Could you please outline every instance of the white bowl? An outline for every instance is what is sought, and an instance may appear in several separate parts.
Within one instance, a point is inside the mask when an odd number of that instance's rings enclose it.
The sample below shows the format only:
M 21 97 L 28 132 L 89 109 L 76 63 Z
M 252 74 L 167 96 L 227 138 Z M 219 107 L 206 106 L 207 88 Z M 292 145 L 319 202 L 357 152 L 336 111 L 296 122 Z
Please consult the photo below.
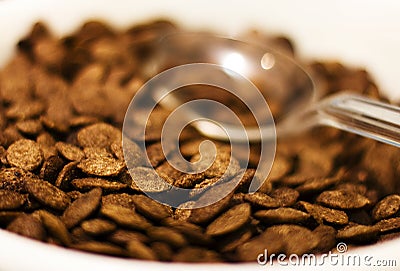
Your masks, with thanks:
M 271 32 L 282 32 L 293 38 L 300 54 L 305 58 L 336 59 L 347 64 L 364 66 L 374 77 L 382 89 L 392 100 L 400 99 L 400 79 L 398 75 L 400 36 L 400 1 L 350 0 L 326 1 L 308 0 L 298 1 L 282 0 L 278 1 L 262 0 L 213 0 L 125 1 L 108 0 L 90 1 L 80 1 L 76 0 L 61 2 L 46 0 L 36 1 L 0 1 L 0 67 L 12 56 L 17 41 L 29 31 L 33 23 L 39 20 L 45 20 L 56 33 L 62 35 L 73 31 L 89 18 L 99 18 L 104 19 L 116 27 L 122 27 L 159 16 L 171 18 L 185 27 L 191 29 L 209 29 L 225 34 L 234 35 L 250 27 L 254 27 Z M 261 266 L 256 263 L 236 264 L 176 264 L 120 259 L 74 251 L 37 242 L 0 230 L 0 271 L 41 270 L 94 270 L 98 271 L 147 270 L 254 270 L 262 269 L 287 270 L 294 267 L 278 266 Z M 400 267 L 400 258 L 398 252 L 400 239 L 355 249 L 350 252 L 364 258 L 372 256 L 374 260 L 385 259 L 395 260 Z M 372 266 L 354 266 L 325 264 L 317 269 L 371 270 Z M 309 270 L 318 268 L 302 265 L 294 270 Z

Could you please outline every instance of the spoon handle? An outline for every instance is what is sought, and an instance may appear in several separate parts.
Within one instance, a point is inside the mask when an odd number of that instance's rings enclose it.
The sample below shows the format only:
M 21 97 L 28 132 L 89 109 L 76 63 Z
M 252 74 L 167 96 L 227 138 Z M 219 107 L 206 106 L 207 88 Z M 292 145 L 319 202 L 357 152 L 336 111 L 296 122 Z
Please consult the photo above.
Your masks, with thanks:
M 311 110 L 300 116 L 304 121 L 303 129 L 307 129 L 316 124 L 320 124 L 330 126 L 366 137 L 389 144 L 400 147 L 400 107 L 381 102 L 362 96 L 345 92 L 343 92 L 323 99 L 315 104 Z M 286 126 L 281 127 L 282 131 L 287 132 L 290 131 L 284 131 Z M 294 120 L 289 120 L 293 123 Z

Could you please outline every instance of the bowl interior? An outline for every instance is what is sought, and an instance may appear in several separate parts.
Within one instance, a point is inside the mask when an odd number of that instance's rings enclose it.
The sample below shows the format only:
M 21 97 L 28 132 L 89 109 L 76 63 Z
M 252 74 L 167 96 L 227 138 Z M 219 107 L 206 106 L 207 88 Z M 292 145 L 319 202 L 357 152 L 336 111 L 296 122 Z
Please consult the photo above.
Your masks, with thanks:
M 372 1 L 363 1 L 363 12 L 359 12 L 361 3 L 357 1 L 336 1 L 332 3 L 308 0 L 297 3 L 289 0 L 277 1 L 258 1 L 254 0 L 240 1 L 193 1 L 171 0 L 167 2 L 153 1 L 124 1 L 118 2 L 105 0 L 95 1 L 81 1 L 55 2 L 47 0 L 32 1 L 1 1 L 0 6 L 0 31 L 2 38 L 0 45 L 0 67 L 13 55 L 16 42 L 27 33 L 34 22 L 41 20 L 47 22 L 54 31 L 61 36 L 74 30 L 84 21 L 91 18 L 101 18 L 118 28 L 160 16 L 171 18 L 190 30 L 199 29 L 209 29 L 225 35 L 233 36 L 250 27 L 283 32 L 292 36 L 304 57 L 335 58 L 358 65 L 365 65 L 376 77 L 390 98 L 395 99 L 400 97 L 400 88 L 394 88 L 400 84 L 397 71 L 398 63 L 398 51 L 400 40 L 397 38 L 400 24 L 397 18 L 400 6 L 395 0 L 376 4 Z M 190 270 L 254 270 L 262 268 L 255 263 L 247 264 L 196 265 L 160 263 L 118 259 L 68 250 L 40 243 L 0 230 L 0 254 L 2 270 L 81 270 L 90 269 L 119 271 L 137 269 Z M 400 240 L 393 241 L 355 249 L 353 253 L 378 258 L 399 258 L 397 253 Z M 274 271 L 285 267 L 272 266 Z M 307 270 L 306 266 L 296 270 Z M 353 268 L 344 266 L 342 268 L 350 270 Z

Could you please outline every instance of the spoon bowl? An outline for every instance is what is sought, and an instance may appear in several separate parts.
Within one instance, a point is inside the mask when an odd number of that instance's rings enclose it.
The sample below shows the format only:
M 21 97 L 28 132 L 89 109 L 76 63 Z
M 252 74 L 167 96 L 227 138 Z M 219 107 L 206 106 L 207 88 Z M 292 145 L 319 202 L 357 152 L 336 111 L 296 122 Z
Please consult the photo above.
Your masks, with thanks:
M 313 101 L 315 91 L 313 81 L 306 71 L 290 57 L 269 49 L 261 47 L 260 45 L 214 35 L 206 33 L 176 33 L 164 37 L 160 42 L 160 53 L 158 56 L 158 70 L 164 70 L 181 65 L 196 63 L 206 63 L 215 64 L 237 73 L 249 79 L 260 91 L 268 103 L 275 120 L 281 119 L 286 115 L 295 110 Z M 226 80 L 235 80 L 235 73 L 228 73 L 229 78 Z M 194 99 L 198 93 L 190 93 Z M 247 91 L 241 91 L 244 95 Z
M 238 136 L 234 136 L 235 141 L 248 141 L 252 142 L 266 140 L 275 136 L 271 131 L 271 126 L 275 123 L 278 137 L 293 135 L 307 130 L 316 125 L 327 125 L 364 136 L 396 146 L 400 146 L 400 108 L 359 95 L 353 94 L 348 90 L 326 98 L 319 99 L 318 91 L 314 86 L 312 79 L 305 70 L 290 57 L 271 50 L 261 45 L 200 32 L 198 33 L 177 33 L 166 36 L 159 43 L 159 53 L 156 60 L 158 71 L 164 71 L 171 68 L 187 64 L 206 63 L 218 65 L 225 71 L 223 75 L 218 73 L 204 74 L 204 77 L 219 77 L 239 89 L 239 94 L 251 100 L 252 94 L 248 86 L 238 84 L 238 75 L 245 77 L 257 87 L 266 101 L 275 121 L 246 126 L 247 137 L 243 135 L 235 125 L 231 125 L 227 118 L 225 127 L 230 133 L 214 129 L 212 121 L 199 123 L 194 122 L 193 126 L 205 136 L 221 140 L 233 140 L 226 135 L 235 135 L 236 127 Z M 175 92 L 161 102 L 162 106 L 172 109 L 188 100 L 187 96 Z M 203 119 L 207 119 L 203 111 L 195 108 L 187 108 L 184 115 L 197 116 Z M 192 92 L 188 99 L 196 99 L 197 94 L 204 95 L 204 89 Z M 169 81 L 180 80 L 173 77 Z M 246 112 L 243 107 L 238 111 Z M 209 91 L 212 95 L 216 91 Z

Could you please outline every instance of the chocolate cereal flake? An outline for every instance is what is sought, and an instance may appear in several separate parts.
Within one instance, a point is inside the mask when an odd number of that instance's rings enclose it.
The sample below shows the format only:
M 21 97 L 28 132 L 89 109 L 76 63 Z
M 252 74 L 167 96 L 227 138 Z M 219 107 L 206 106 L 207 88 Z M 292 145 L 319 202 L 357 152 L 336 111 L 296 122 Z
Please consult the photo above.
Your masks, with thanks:
M 335 247 L 337 243 L 336 238 L 337 231 L 333 227 L 321 224 L 313 230 L 313 232 L 318 238 L 318 245 L 314 248 L 315 252 L 321 252 L 328 251 Z
M 168 217 L 162 221 L 162 224 L 166 226 L 174 229 L 183 234 L 190 243 L 196 245 L 208 245 L 213 243 L 213 240 L 210 235 L 206 234 L 203 229 L 203 228 L 197 225 L 190 223 L 186 221 L 182 221 L 171 218 L 173 217 Z
M 336 237 L 340 240 L 347 240 L 358 243 L 367 243 L 376 240 L 379 229 L 377 227 L 365 225 L 349 225 L 343 229 L 339 230 Z
M 268 179 L 272 182 L 274 182 L 278 181 L 289 173 L 293 166 L 291 162 L 289 157 L 282 155 L 277 155 L 274 160 Z
M 131 241 L 138 241 L 142 243 L 147 243 L 148 241 L 148 237 L 142 233 L 136 231 L 132 231 L 123 229 L 118 229 L 106 237 L 109 242 L 111 242 L 121 246 L 125 246 Z
M 204 207 L 189 210 L 188 214 L 187 215 L 187 221 L 192 223 L 199 224 L 207 223 L 213 219 L 219 214 L 225 210 L 229 205 L 230 201 L 232 197 L 232 194 L 228 194 L 227 196 L 212 204 Z M 202 202 L 203 198 L 206 201 L 209 196 L 213 197 L 213 193 L 217 193 L 218 195 L 218 189 L 214 189 L 216 190 L 211 190 L 211 194 L 205 194 L 199 198 L 198 202 Z M 175 214 L 176 216 L 176 211 Z
M 135 167 L 137 168 L 130 169 L 129 172 L 133 180 L 132 185 L 135 186 L 135 185 L 139 186 L 142 191 L 151 193 L 154 192 L 161 192 L 170 189 L 170 185 L 163 180 L 154 170 L 154 169 L 143 167 Z
M 55 185 L 63 189 L 68 189 L 72 180 L 76 177 L 78 173 L 78 169 L 77 166 L 79 162 L 78 161 L 74 161 L 65 165 L 59 173 L 55 182 Z
M 100 188 L 96 188 L 87 193 L 82 195 L 73 202 L 64 212 L 61 218 L 65 225 L 69 229 L 77 225 L 82 221 L 91 215 L 96 211 L 100 204 L 102 192 Z
M 9 163 L 13 166 L 21 168 L 25 170 L 30 171 L 34 170 L 40 166 L 43 160 L 43 154 L 38 144 L 32 140 L 24 139 L 20 139 L 12 144 L 7 150 L 7 159 Z
M 85 158 L 91 159 L 104 158 L 113 158 L 113 155 L 106 149 L 108 148 L 92 147 L 85 147 L 83 150 Z
M 157 257 L 153 250 L 148 247 L 139 241 L 135 240 L 131 240 L 127 245 L 128 255 L 133 258 L 145 260 L 157 260 Z
M 83 222 L 82 222 L 81 226 L 84 231 L 88 234 L 93 236 L 97 236 L 106 235 L 111 233 L 115 231 L 117 227 L 114 223 L 107 220 L 99 219 L 90 219 L 92 220 L 87 220 Z
M 40 101 L 22 101 L 12 105 L 6 112 L 6 114 L 7 118 L 14 119 L 22 119 L 20 120 L 28 119 L 34 117 L 35 117 L 41 114 L 45 108 L 43 103 Z
M 125 160 L 127 164 L 129 167 L 142 166 L 146 165 L 146 162 L 145 157 L 143 152 L 138 145 L 134 142 L 125 137 L 123 137 L 123 145 L 124 149 L 122 148 L 122 144 L 120 141 L 116 141 L 112 143 L 110 147 L 112 152 L 117 158 L 121 160 Z
M 308 180 L 296 188 L 297 191 L 301 194 L 310 194 L 319 192 L 327 189 L 340 181 L 340 179 L 336 177 L 324 177 L 322 178 L 313 178 L 309 180 Z
M 400 229 L 400 217 L 396 217 L 392 218 L 386 219 L 381 220 L 375 224 L 376 228 L 378 228 L 381 233 L 385 233 L 393 231 L 399 231 Z
M 0 189 L 13 190 L 11 191 L 20 192 L 26 192 L 26 188 L 25 186 L 26 180 L 28 180 L 35 177 L 32 173 L 16 167 L 12 167 L 10 168 L 1 168 L 0 171 Z
M 142 195 L 134 195 L 132 198 L 134 204 L 137 211 L 150 219 L 157 221 L 161 220 L 172 215 L 172 209 L 168 206 L 162 204 L 146 196 Z
M 31 215 L 25 214 L 21 214 L 14 220 L 8 225 L 7 230 L 18 234 L 26 237 L 42 241 L 44 240 L 46 236 L 46 232 L 42 225 L 40 221 Z
M 244 225 L 249 221 L 250 217 L 251 209 L 248 203 L 237 205 L 233 207 L 223 214 L 214 220 L 206 229 L 206 233 L 213 236 L 217 236 L 226 234 L 234 231 L 238 229 Z
M 151 225 L 145 218 L 138 214 L 132 209 L 129 209 L 121 206 L 115 205 L 105 205 L 101 207 L 100 212 L 102 215 L 112 220 L 119 225 L 126 228 L 138 230 L 145 230 L 151 226 Z
M 62 142 L 57 142 L 55 145 L 56 148 L 61 155 L 66 159 L 72 161 L 80 161 L 82 158 L 83 160 L 84 155 L 83 151 L 78 147 L 71 144 L 66 143 Z
M 271 197 L 275 199 L 279 202 L 281 206 L 286 207 L 294 205 L 299 197 L 299 192 L 293 189 L 286 187 L 280 187 L 282 188 L 278 188 L 271 192 Z
M 370 204 L 369 199 L 359 194 L 345 191 L 341 190 L 336 190 L 334 191 L 326 191 L 321 193 L 317 198 L 317 202 L 329 207 L 333 208 L 346 209 L 356 209 L 364 207 Z
M 90 241 L 86 242 L 84 242 L 72 245 L 71 247 L 75 249 L 96 253 L 109 255 L 116 256 L 125 256 L 126 252 L 121 248 L 115 245 L 110 244 L 102 242 Z
M 307 202 L 301 201 L 297 204 L 313 217 L 317 222 L 321 224 L 326 223 L 336 225 L 346 225 L 349 221 L 347 214 L 343 211 L 332 209 L 315 204 L 311 204 Z
M 46 159 L 45 160 L 40 171 L 40 173 L 39 177 L 46 181 L 47 181 L 53 184 L 55 183 L 58 176 L 60 172 L 64 166 L 64 161 L 58 156 L 51 156 Z
M 95 158 L 85 159 L 81 161 L 78 165 L 78 169 L 79 168 L 84 172 L 91 175 L 100 176 L 115 176 L 119 174 L 125 166 L 124 162 L 117 160 L 113 158 L 105 157 L 97 157 Z
M 22 206 L 25 202 L 28 196 L 20 194 L 16 192 L 7 190 L 0 190 L 0 210 L 10 210 L 17 209 Z
M 392 216 L 397 213 L 400 209 L 400 195 L 397 195 L 393 194 L 395 195 L 390 195 L 386 197 L 376 204 L 373 210 L 372 211 L 372 215 L 373 219 L 378 220 L 384 219 Z
M 78 133 L 77 136 L 78 141 L 81 147 L 101 147 L 99 148 L 109 147 L 113 142 L 117 140 L 121 140 L 121 132 L 116 128 L 108 124 L 104 123 L 96 123 L 81 129 Z
M 180 233 L 178 231 L 171 228 L 163 227 L 151 227 L 146 231 L 151 240 L 156 241 L 164 242 L 175 248 L 180 248 L 186 246 L 188 243 L 185 237 Z
M 28 119 L 30 120 L 22 120 L 17 122 L 16 124 L 16 128 L 22 133 L 30 136 L 39 134 L 42 130 L 43 128 L 41 122 L 38 120 Z
M 310 215 L 304 212 L 292 208 L 280 207 L 282 208 L 267 210 L 261 210 L 254 213 L 254 217 L 268 224 L 278 224 L 291 223 L 289 224 L 305 223 L 310 217 Z
M 260 253 L 264 253 L 264 249 L 268 249 L 268 253 L 277 253 L 282 252 L 287 255 L 292 254 L 302 255 L 302 254 L 315 248 L 318 244 L 317 236 L 308 229 L 304 227 L 296 225 L 277 225 L 269 228 L 259 236 L 250 240 L 251 241 L 245 243 L 238 248 L 238 255 L 241 260 L 246 261 L 254 261 Z
M 105 205 L 110 204 L 117 205 L 130 209 L 134 209 L 135 207 L 135 205 L 133 201 L 133 195 L 132 195 L 125 193 L 121 193 L 117 194 L 112 194 L 106 195 L 102 197 L 102 204 Z
M 60 218 L 44 210 L 40 210 L 39 215 L 44 226 L 49 234 L 56 239 L 61 242 L 61 244 L 68 246 L 71 242 L 71 237 L 65 225 L 61 220 Z
M 65 210 L 70 203 L 70 199 L 67 194 L 55 186 L 43 180 L 33 178 L 28 180 L 25 185 L 27 190 L 29 194 L 42 204 L 57 210 Z
M 218 248 L 218 250 L 224 253 L 229 252 L 231 252 L 235 250 L 241 245 L 245 243 L 250 240 L 253 235 L 253 231 L 252 231 L 251 227 L 243 227 L 238 230 L 227 235 L 223 237 L 221 241 L 220 239 L 217 244 Z
M 74 179 L 71 183 L 71 185 L 80 191 L 87 191 L 97 187 L 102 188 L 103 191 L 112 192 L 118 191 L 124 189 L 128 187 L 126 184 L 122 183 L 99 178 L 91 178 L 90 177 L 86 178 Z
M 266 208 L 276 208 L 280 206 L 280 202 L 276 199 L 271 197 L 266 194 L 258 192 L 254 192 L 256 193 L 248 194 L 244 194 L 243 199 L 253 205 L 257 207 Z
M 153 250 L 157 257 L 160 261 L 170 261 L 172 258 L 174 253 L 171 247 L 167 244 L 162 242 L 159 242 L 155 241 L 157 242 L 152 242 L 150 246 L 152 250 Z

